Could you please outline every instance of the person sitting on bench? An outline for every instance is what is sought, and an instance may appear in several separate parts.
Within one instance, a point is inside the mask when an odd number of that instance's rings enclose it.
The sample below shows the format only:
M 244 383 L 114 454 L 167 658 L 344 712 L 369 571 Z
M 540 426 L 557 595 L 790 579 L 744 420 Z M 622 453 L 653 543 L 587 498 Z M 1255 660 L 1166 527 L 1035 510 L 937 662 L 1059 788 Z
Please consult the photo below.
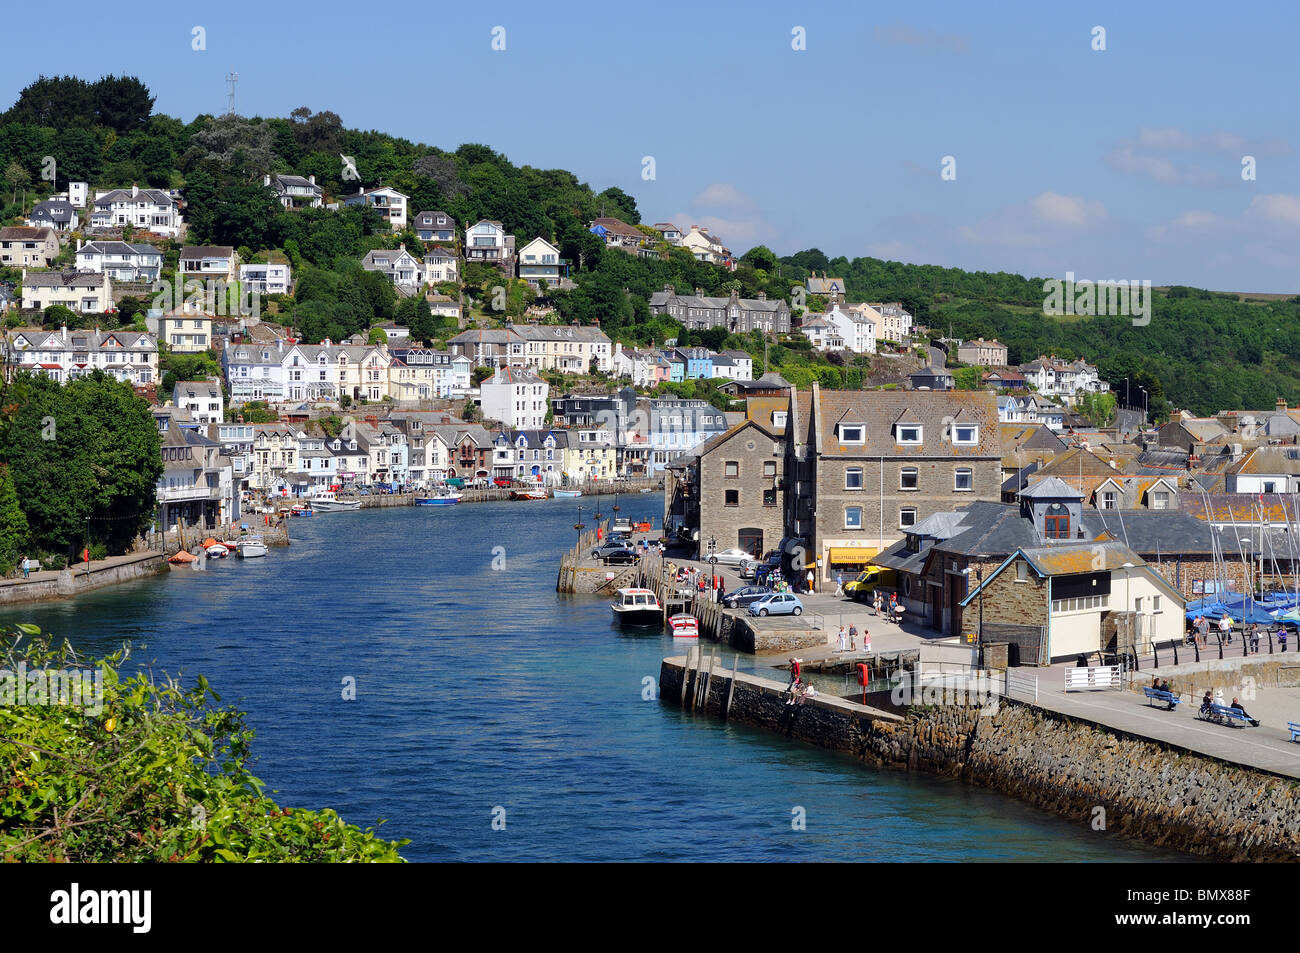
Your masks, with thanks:
M 1254 727 L 1258 727 L 1260 723 L 1259 720 L 1252 718 L 1245 710 L 1237 698 L 1234 697 L 1230 708 L 1240 713 L 1241 717 L 1245 718 Z
M 1207 715 L 1211 712 L 1214 702 L 1211 690 L 1208 689 L 1203 697 L 1200 712 L 1203 715 Z
M 1167 709 L 1169 711 L 1175 710 L 1176 706 L 1176 702 L 1172 693 L 1167 679 L 1164 679 L 1158 687 L 1160 691 L 1170 694 L 1171 697 Z

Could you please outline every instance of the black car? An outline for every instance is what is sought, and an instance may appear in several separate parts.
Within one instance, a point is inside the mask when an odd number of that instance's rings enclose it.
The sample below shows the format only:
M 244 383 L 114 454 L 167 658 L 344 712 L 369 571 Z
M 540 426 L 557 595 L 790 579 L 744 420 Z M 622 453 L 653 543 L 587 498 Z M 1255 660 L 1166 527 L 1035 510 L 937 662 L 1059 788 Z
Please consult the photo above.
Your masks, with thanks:
M 742 608 L 768 594 L 770 590 L 760 586 L 746 586 L 726 593 L 722 601 L 725 608 Z
M 630 549 L 615 550 L 602 558 L 605 565 L 632 565 L 636 563 L 638 557 L 635 551 Z

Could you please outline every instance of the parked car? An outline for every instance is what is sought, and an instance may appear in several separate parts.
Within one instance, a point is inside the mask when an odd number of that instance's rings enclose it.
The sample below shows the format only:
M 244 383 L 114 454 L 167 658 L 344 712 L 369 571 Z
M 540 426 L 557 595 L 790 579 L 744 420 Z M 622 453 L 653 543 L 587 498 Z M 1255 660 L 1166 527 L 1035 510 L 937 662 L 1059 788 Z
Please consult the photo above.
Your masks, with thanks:
M 462 478 L 454 477 L 450 477 L 445 480 L 446 486 L 459 489 L 465 488 L 466 484 Z
M 757 586 L 746 586 L 726 593 L 722 601 L 725 608 L 743 608 L 758 600 L 770 594 L 770 590 Z
M 767 559 L 769 560 L 755 565 L 752 577 L 755 585 L 770 586 L 772 579 L 772 573 L 780 573 L 781 563 L 779 555 Z
M 486 477 L 478 477 L 471 480 L 466 484 L 468 487 L 481 489 L 489 487 L 489 482 Z
M 616 533 L 632 533 L 633 527 L 630 518 L 622 517 L 617 517 L 612 520 L 611 530 Z
M 635 553 L 630 545 L 622 541 L 607 541 L 600 546 L 595 548 L 590 552 L 593 559 L 605 560 L 611 555 L 618 553 L 626 553 L 635 556 Z
M 499 477 L 492 480 L 493 486 L 500 488 L 508 488 L 512 485 L 512 481 L 508 478 Z
M 636 563 L 638 557 L 635 551 L 631 549 L 621 549 L 612 551 L 607 555 L 602 560 L 605 565 L 631 565 Z
M 722 565 L 741 566 L 744 562 L 753 559 L 752 554 L 738 548 L 732 548 L 713 553 L 709 558 L 711 562 Z
M 852 599 L 860 601 L 868 601 L 873 598 L 876 590 L 882 586 L 891 586 L 895 584 L 895 572 L 891 569 L 874 566 L 868 566 L 854 579 L 845 583 L 843 588 L 846 596 Z
M 763 616 L 788 614 L 798 616 L 803 612 L 801 601 L 794 594 L 773 592 L 749 604 L 747 612 L 751 615 Z

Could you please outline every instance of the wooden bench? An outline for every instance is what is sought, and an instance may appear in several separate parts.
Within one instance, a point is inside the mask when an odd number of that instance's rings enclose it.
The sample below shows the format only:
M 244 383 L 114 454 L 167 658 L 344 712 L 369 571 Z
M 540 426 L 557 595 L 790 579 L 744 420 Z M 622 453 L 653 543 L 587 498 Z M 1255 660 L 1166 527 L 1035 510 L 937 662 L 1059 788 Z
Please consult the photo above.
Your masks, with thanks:
M 1288 722 L 1288 727 L 1291 736 L 1290 741 L 1295 742 L 1300 736 L 1300 724 L 1292 723 Z
M 1148 686 L 1144 688 L 1144 693 L 1149 700 L 1149 705 L 1153 706 L 1155 700 L 1159 700 L 1171 706 L 1176 707 L 1180 702 L 1179 696 L 1171 692 L 1160 690 Z
M 1249 718 L 1236 709 L 1213 703 L 1208 709 L 1202 708 L 1197 717 L 1203 720 L 1210 721 L 1221 724 L 1226 724 L 1231 727 L 1243 727 L 1248 723 L 1252 723 L 1253 719 Z

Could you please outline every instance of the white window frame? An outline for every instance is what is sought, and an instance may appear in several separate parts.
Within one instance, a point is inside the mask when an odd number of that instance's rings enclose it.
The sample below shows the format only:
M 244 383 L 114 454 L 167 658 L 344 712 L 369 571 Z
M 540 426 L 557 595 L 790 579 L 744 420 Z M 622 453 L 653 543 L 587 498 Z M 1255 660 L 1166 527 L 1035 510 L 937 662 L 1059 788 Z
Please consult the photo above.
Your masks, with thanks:
M 918 512 L 916 507 L 906 506 L 899 509 L 899 527 L 905 529 L 916 525 L 917 522 Z M 910 514 L 911 518 L 910 522 L 905 522 L 904 517 Z
M 844 529 L 862 529 L 863 511 L 862 507 L 852 506 L 854 507 L 845 507 L 844 512 Z M 857 513 L 857 523 L 855 524 L 850 522 L 850 513 Z
M 848 491 L 861 491 L 864 487 L 864 472 L 862 467 L 849 467 L 845 472 L 844 489 Z M 856 474 L 858 478 L 856 486 L 850 485 L 849 478 L 850 474 Z
M 974 425 L 960 424 L 954 424 L 952 432 L 954 445 L 965 446 L 972 446 L 978 444 L 978 426 Z M 971 434 L 970 439 L 962 439 L 958 436 L 962 430 L 969 430 Z
M 838 439 L 841 444 L 850 445 L 861 445 L 865 443 L 865 424 L 840 424 L 838 427 Z M 848 431 L 856 431 L 857 437 L 852 439 L 847 436 Z
M 923 426 L 919 424 L 898 424 L 895 428 L 895 439 L 896 443 L 904 445 L 919 445 L 923 443 Z M 915 430 L 915 439 L 904 439 L 904 432 Z
M 954 492 L 973 492 L 974 486 L 973 468 L 957 468 L 954 472 Z M 968 485 L 964 487 L 960 486 L 959 479 L 963 473 L 967 478 Z

